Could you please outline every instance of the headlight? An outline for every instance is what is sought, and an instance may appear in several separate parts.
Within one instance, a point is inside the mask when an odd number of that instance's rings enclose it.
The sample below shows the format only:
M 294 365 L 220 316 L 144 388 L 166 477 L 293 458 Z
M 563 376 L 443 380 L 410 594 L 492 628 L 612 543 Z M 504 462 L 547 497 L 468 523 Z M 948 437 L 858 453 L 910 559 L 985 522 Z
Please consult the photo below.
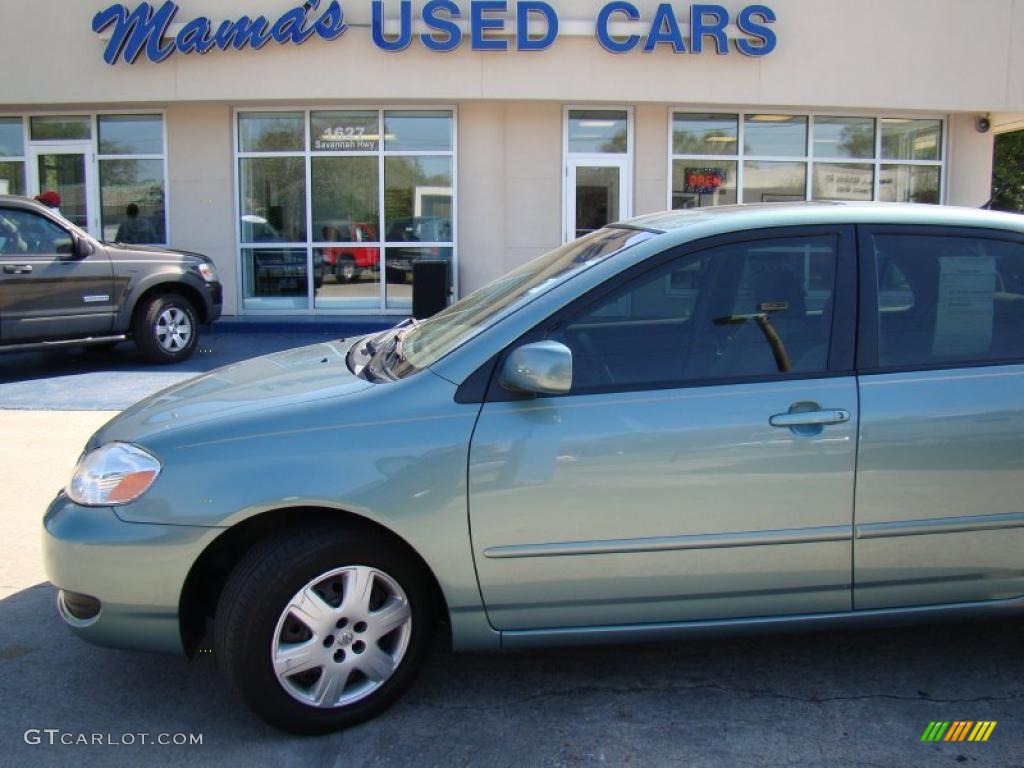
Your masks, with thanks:
M 198 264 L 197 269 L 200 274 L 206 282 L 215 282 L 219 279 L 215 268 L 213 265 L 206 262 L 202 262 Z
M 83 455 L 80 459 L 73 475 L 66 488 L 66 493 L 75 503 L 85 506 L 104 506 L 130 503 L 145 493 L 157 478 L 161 469 L 160 462 L 153 456 L 139 447 L 126 443 L 112 442 Z

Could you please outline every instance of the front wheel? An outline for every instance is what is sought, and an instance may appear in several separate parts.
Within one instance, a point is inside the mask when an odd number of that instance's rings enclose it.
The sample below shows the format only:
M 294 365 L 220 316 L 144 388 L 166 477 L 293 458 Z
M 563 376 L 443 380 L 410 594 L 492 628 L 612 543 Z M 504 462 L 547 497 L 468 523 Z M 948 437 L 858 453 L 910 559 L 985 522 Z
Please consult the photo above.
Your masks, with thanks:
M 336 266 L 337 276 L 340 282 L 351 283 L 358 277 L 360 271 L 356 265 L 354 259 L 350 256 L 343 256 L 338 259 Z
M 196 311 L 189 300 L 178 294 L 160 294 L 150 298 L 137 311 L 133 325 L 133 336 L 137 347 L 145 358 L 155 363 L 174 363 L 189 358 L 197 344 L 198 328 Z
M 321 527 L 267 540 L 253 549 L 234 570 L 216 606 L 214 649 L 221 670 L 250 707 L 269 724 L 292 733 L 325 733 L 364 721 L 384 710 L 411 684 L 428 651 L 435 621 L 434 604 L 422 573 L 409 557 L 385 537 L 375 531 L 333 527 Z

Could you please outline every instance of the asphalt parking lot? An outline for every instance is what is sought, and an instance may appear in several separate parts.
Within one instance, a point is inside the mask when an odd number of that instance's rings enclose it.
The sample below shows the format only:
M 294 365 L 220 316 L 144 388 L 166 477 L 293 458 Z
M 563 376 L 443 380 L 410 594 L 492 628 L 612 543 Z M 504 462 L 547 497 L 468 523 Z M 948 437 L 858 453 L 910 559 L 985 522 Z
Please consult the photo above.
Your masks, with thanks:
M 659 645 L 577 648 L 497 654 L 454 654 L 439 640 L 417 685 L 393 708 L 375 721 L 329 737 L 299 738 L 278 733 L 258 722 L 228 691 L 215 669 L 215 647 L 191 660 L 95 648 L 76 639 L 55 615 L 53 589 L 45 583 L 38 552 L 38 524 L 45 504 L 68 475 L 84 439 L 130 397 L 145 396 L 160 377 L 193 375 L 217 358 L 310 342 L 310 334 L 273 334 L 274 338 L 217 340 L 212 334 L 209 357 L 196 357 L 196 369 L 152 371 L 130 359 L 130 345 L 105 358 L 76 353 L 63 362 L 52 353 L 16 365 L 0 357 L 0 486 L 9 490 L 0 506 L 4 526 L 0 551 L 0 766 L 82 765 L 475 766 L 681 765 L 686 766 L 1024 766 L 1024 620 L 834 633 L 690 641 Z M 128 734 L 202 734 L 202 745 L 128 745 L 49 745 L 44 729 L 59 729 L 62 734 L 100 734 L 117 744 Z M 987 743 L 921 743 L 921 734 L 932 720 L 996 720 L 998 725 Z

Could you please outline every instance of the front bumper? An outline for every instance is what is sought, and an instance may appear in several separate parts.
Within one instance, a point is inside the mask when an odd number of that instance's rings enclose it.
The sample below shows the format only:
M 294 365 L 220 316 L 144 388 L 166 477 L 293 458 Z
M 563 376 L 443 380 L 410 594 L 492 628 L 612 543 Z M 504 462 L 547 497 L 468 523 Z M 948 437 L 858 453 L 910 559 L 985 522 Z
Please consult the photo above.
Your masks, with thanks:
M 206 302 L 205 319 L 206 323 L 211 324 L 221 317 L 223 305 L 223 288 L 220 282 L 206 283 L 206 293 L 204 294 Z
M 217 528 L 131 523 L 122 521 L 110 507 L 86 508 L 75 504 L 62 492 L 52 502 L 44 518 L 43 552 L 46 574 L 57 589 L 97 598 L 101 605 L 99 613 L 85 620 L 74 617 L 59 596 L 58 611 L 67 624 L 82 638 L 99 646 L 184 654 L 178 613 L 181 591 L 190 568 L 205 548 L 223 531 Z

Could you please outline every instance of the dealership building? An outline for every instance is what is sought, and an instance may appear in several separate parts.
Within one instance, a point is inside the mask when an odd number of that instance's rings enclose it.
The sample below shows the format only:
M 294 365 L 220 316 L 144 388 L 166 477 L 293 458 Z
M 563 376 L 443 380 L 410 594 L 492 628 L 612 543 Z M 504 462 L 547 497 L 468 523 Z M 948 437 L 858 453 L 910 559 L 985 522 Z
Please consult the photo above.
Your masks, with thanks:
M 689 3 L 478 0 L 415 2 L 351 0 L 188 0 L 112 5 L 105 0 L 6 0 L 0 7 L 5 44 L 0 51 L 0 194 L 60 193 L 62 214 L 100 238 L 164 244 L 213 256 L 225 285 L 225 315 L 409 314 L 417 261 L 448 262 L 452 296 L 462 296 L 523 262 L 610 221 L 664 209 L 799 200 L 875 200 L 981 206 L 990 195 L 993 140 L 998 132 L 1024 129 L 1024 0 L 774 0 L 695 5 Z

